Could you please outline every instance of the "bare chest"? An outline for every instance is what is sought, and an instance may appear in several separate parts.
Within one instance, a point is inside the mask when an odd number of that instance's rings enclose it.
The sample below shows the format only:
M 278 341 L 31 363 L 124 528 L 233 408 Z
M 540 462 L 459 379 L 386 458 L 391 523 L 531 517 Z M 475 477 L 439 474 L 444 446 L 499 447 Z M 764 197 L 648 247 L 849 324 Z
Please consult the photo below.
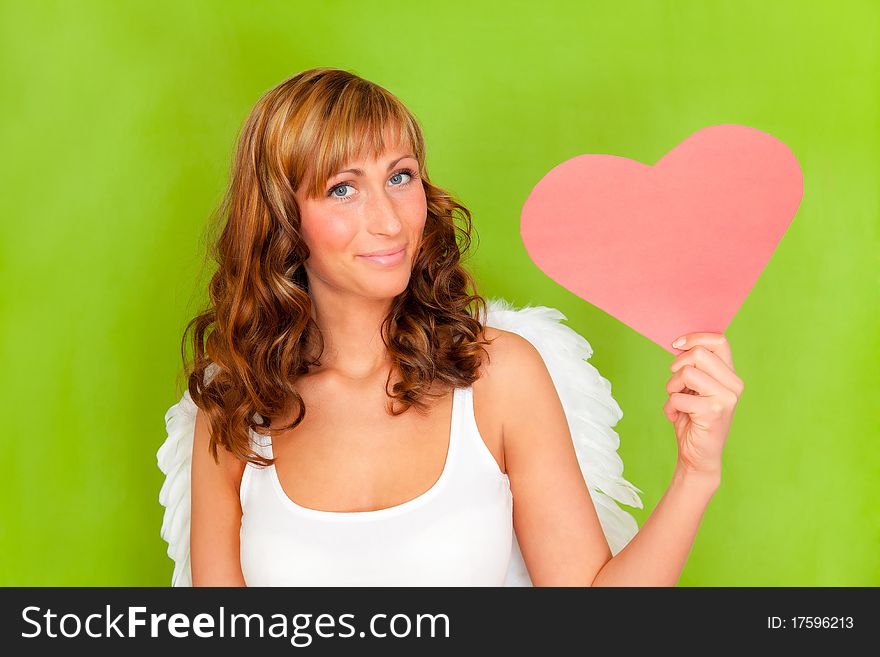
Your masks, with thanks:
M 387 398 L 382 389 L 347 395 L 307 384 L 297 387 L 306 404 L 306 414 L 302 424 L 273 438 L 276 473 L 285 494 L 298 505 L 317 510 L 338 512 L 371 511 L 398 505 L 420 496 L 432 487 L 444 469 L 451 431 L 453 394 L 451 390 L 431 404 L 426 413 L 419 413 L 414 407 L 395 417 L 386 411 Z M 473 384 L 474 416 L 481 436 L 501 471 L 505 472 L 500 419 L 493 415 L 488 391 L 482 378 Z

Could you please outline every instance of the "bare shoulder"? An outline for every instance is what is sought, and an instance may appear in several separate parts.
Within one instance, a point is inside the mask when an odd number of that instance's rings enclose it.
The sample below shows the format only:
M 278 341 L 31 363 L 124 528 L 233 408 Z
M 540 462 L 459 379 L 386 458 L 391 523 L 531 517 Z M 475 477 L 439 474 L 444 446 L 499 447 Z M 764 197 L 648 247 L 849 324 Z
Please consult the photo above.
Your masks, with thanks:
M 536 406 L 559 403 L 555 388 L 545 362 L 537 349 L 530 341 L 516 333 L 493 327 L 485 327 L 485 335 L 492 343 L 485 346 L 488 356 L 482 367 L 481 375 L 484 397 L 489 403 L 505 438 L 513 434 L 509 427 L 521 425 L 524 417 L 528 416 Z
M 541 354 L 533 344 L 519 334 L 486 326 L 486 337 L 493 342 L 485 347 L 489 357 L 483 368 L 486 393 L 501 428 L 502 442 L 506 459 L 510 456 L 511 450 L 517 448 L 516 442 L 535 443 L 531 436 L 540 435 L 540 421 L 547 421 L 550 417 L 553 424 L 560 424 L 559 420 L 564 417 L 561 404 L 553 380 Z M 519 448 L 526 448 L 526 443 Z
M 219 463 L 215 463 L 209 449 L 211 436 L 210 429 L 210 423 L 203 409 L 199 408 L 196 414 L 195 423 L 195 429 L 193 438 L 194 458 L 198 460 L 205 465 L 199 470 L 215 473 L 212 477 L 217 481 L 221 479 L 237 492 L 240 490 L 240 486 L 246 464 L 246 462 L 239 459 L 226 449 L 222 447 L 217 448 Z
M 514 332 L 487 326 L 484 331 L 486 336 L 492 343 L 485 346 L 488 356 L 488 362 L 484 362 L 482 370 L 487 379 L 493 381 L 491 387 L 502 393 L 509 392 L 511 387 L 523 384 L 523 379 L 538 373 L 548 373 L 542 357 L 534 345 L 527 339 Z

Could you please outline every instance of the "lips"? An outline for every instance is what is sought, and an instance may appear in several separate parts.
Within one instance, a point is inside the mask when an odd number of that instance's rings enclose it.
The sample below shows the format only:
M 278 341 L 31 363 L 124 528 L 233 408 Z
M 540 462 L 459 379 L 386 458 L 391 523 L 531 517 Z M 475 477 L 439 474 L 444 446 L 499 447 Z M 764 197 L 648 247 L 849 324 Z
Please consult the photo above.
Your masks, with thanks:
M 367 262 L 378 265 L 385 266 L 390 266 L 398 264 L 402 261 L 406 252 L 406 247 L 402 247 L 395 251 L 382 253 L 371 255 L 358 255 L 357 257 Z
M 370 257 L 377 256 L 381 256 L 392 255 L 398 253 L 401 249 L 406 248 L 403 246 L 398 247 L 386 250 L 372 252 L 364 254 L 358 254 L 360 255 Z

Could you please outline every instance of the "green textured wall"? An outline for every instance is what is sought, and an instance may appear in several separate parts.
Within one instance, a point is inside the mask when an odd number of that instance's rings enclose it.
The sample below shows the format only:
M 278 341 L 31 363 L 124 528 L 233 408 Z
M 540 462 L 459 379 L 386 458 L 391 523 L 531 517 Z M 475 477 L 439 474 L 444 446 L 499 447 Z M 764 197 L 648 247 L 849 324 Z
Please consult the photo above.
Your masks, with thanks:
M 327 65 L 350 69 L 389 88 L 409 105 L 425 127 L 430 175 L 472 209 L 479 238 L 473 266 L 484 295 L 559 307 L 596 350 L 591 362 L 610 380 L 625 417 L 617 426 L 627 478 L 644 490 L 645 510 L 631 510 L 641 525 L 669 482 L 676 453 L 672 426 L 661 413 L 671 355 L 549 280 L 528 259 L 518 233 L 519 211 L 532 186 L 554 165 L 581 153 L 608 153 L 653 163 L 685 137 L 707 124 L 739 123 L 765 130 L 789 144 L 805 172 L 805 195 L 798 214 L 769 266 L 727 331 L 745 388 L 728 441 L 723 485 L 709 505 L 681 585 L 880 585 L 878 378 L 878 49 L 880 6 L 873 2 L 481 2 L 435 2 L 93 2 L 3 2 L 0 6 L 3 148 L 0 238 L 3 452 L 8 458 L 0 487 L 5 498 L 0 538 L 0 585 L 167 585 L 172 567 L 161 538 L 156 451 L 164 438 L 163 412 L 178 399 L 179 338 L 204 289 L 199 274 L 204 224 L 220 197 L 236 130 L 259 94 L 306 67 Z

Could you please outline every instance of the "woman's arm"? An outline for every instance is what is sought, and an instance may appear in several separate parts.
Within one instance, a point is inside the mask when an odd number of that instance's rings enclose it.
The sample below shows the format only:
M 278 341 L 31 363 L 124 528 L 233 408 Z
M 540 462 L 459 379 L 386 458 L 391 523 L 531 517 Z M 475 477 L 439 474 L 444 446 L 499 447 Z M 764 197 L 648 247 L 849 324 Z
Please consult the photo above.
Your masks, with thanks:
M 240 533 L 242 513 L 238 488 L 246 465 L 223 448 L 218 451 L 220 464 L 216 464 L 209 451 L 210 426 L 203 412 L 200 408 L 196 416 L 192 461 L 190 553 L 193 586 L 246 586 L 240 564 Z
M 541 355 L 528 340 L 512 332 L 497 330 L 491 333 L 495 339 L 490 347 L 490 365 L 485 372 L 490 395 L 501 418 L 504 459 L 513 495 L 513 519 L 518 543 L 532 583 L 536 586 L 590 586 L 598 573 L 612 555 L 578 462 L 567 420 L 556 389 Z

